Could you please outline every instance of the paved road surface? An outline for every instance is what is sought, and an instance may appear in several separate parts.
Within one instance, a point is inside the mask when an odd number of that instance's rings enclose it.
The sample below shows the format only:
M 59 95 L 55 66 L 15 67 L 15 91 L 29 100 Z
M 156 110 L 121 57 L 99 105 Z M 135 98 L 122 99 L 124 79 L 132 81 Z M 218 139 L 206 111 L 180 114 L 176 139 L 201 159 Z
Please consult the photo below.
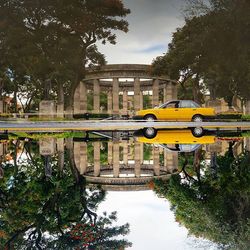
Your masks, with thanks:
M 87 120 L 89 121 L 45 121 L 41 122 L 19 121 L 11 121 L 13 122 L 0 121 L 0 131 L 6 130 L 11 131 L 47 131 L 51 132 L 56 131 L 61 131 L 84 130 L 88 131 L 93 130 L 103 131 L 114 130 L 135 130 L 140 129 L 145 127 L 164 128 L 181 128 L 194 127 L 213 128 L 217 128 L 226 129 L 233 128 L 250 129 L 250 122 L 165 122 L 139 121 L 127 120 L 97 121 L 93 121 Z

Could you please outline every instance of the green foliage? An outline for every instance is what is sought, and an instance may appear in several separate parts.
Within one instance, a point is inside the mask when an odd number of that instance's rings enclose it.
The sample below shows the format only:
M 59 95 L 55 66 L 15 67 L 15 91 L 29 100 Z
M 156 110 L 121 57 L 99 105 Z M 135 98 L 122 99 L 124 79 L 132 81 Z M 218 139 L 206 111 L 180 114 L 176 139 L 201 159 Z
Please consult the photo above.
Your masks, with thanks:
M 250 73 L 249 68 L 249 55 L 250 47 L 248 42 L 250 35 L 248 24 L 250 19 L 249 15 L 250 5 L 249 1 L 242 0 L 220 1 L 211 0 L 209 1 L 191 1 L 192 5 L 188 9 L 190 14 L 186 19 L 185 25 L 177 30 L 173 35 L 172 41 L 166 54 L 155 59 L 153 63 L 153 70 L 155 74 L 169 75 L 171 78 L 180 80 L 180 84 L 185 96 L 190 96 L 193 92 L 193 98 L 199 100 L 199 95 L 203 92 L 203 88 L 208 89 L 212 98 L 219 97 L 224 97 L 227 102 L 231 105 L 233 95 L 238 95 L 243 98 L 248 99 Z M 190 79 L 192 82 L 192 93 L 188 88 Z M 185 95 L 188 91 L 190 93 Z M 197 93 L 196 88 L 199 90 Z
M 249 245 L 250 215 L 250 206 L 249 202 L 250 188 L 250 156 L 248 152 L 235 159 L 230 151 L 224 156 L 217 157 L 217 163 L 216 176 L 213 170 L 207 166 L 203 171 L 205 171 L 204 175 L 199 178 L 195 177 L 191 179 L 180 175 L 174 175 L 168 182 L 160 181 L 156 181 L 155 190 L 158 195 L 162 197 L 166 197 L 171 203 L 177 221 L 184 225 L 189 231 L 189 233 L 199 237 L 204 237 L 217 243 L 225 249 L 248 249 Z
M 44 162 L 42 158 L 32 154 L 32 159 L 23 160 L 15 164 L 7 163 L 2 165 L 5 174 L 0 183 L 0 223 L 1 227 L 0 232 L 0 248 L 15 249 L 96 249 L 117 249 L 121 247 L 126 247 L 132 244 L 126 240 L 119 237 L 125 235 L 129 232 L 129 225 L 127 224 L 121 226 L 113 224 L 117 218 L 115 211 L 110 214 L 105 213 L 99 216 L 95 212 L 98 205 L 105 199 L 105 192 L 98 187 L 92 187 L 87 189 L 84 177 L 78 176 L 78 182 L 74 177 L 73 172 L 74 166 L 71 165 L 69 155 L 65 154 L 65 162 L 63 170 L 58 170 L 58 160 L 56 156 L 51 159 L 50 163 L 52 170 L 52 176 L 48 178 L 44 173 Z M 94 237 L 91 241 L 85 237 L 79 238 L 74 238 L 75 234 L 79 234 L 83 230 L 82 228 L 77 231 L 76 225 L 86 225 L 87 228 L 93 228 Z
M 17 94 L 28 100 L 24 106 L 29 110 L 37 106 L 38 101 L 45 97 L 56 99 L 61 103 L 65 102 L 67 106 L 72 107 L 74 92 L 80 81 L 85 77 L 85 66 L 101 65 L 105 63 L 104 55 L 99 52 L 95 44 L 98 40 L 104 44 L 108 42 L 112 44 L 116 43 L 116 37 L 113 31 L 118 30 L 128 32 L 128 24 L 123 18 L 130 13 L 129 9 L 124 8 L 123 3 L 119 0 L 102 0 L 94 1 L 90 0 L 56 1 L 52 0 L 32 1 L 0 0 L 0 51 L 1 59 L 0 64 L 1 68 L 0 77 L 4 79 L 4 91 L 7 93 L 14 93 L 15 105 L 17 102 Z M 61 95 L 64 91 L 65 97 Z

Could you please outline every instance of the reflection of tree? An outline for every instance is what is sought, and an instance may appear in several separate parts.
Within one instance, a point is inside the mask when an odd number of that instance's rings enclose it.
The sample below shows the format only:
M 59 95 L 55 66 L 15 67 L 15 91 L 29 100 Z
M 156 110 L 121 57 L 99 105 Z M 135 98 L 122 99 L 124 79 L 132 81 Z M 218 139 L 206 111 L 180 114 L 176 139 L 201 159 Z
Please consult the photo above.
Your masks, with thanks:
M 103 247 L 100 249 L 116 249 L 131 245 L 128 241 L 124 239 L 117 240 L 112 237 L 127 234 L 129 225 L 113 226 L 113 222 L 117 219 L 115 213 L 98 216 L 95 211 L 98 205 L 105 197 L 105 193 L 102 189 L 95 187 L 90 189 L 86 189 L 85 179 L 79 175 L 77 179 L 72 173 L 74 166 L 70 166 L 70 159 L 66 154 L 63 174 L 57 167 L 57 158 L 53 156 L 50 162 L 53 171 L 51 178 L 47 179 L 44 172 L 44 163 L 41 158 L 31 154 L 32 159 L 15 165 L 9 163 L 3 165 L 5 174 L 0 184 L 0 248 L 13 249 L 84 249 L 88 247 L 90 249 L 97 249 L 97 245 Z M 93 234 L 89 233 L 90 240 L 85 237 L 78 238 L 74 238 L 72 232 L 84 232 L 83 227 L 93 229 Z
M 155 189 L 158 195 L 166 197 L 171 203 L 177 221 L 184 225 L 188 229 L 191 234 L 209 239 L 217 243 L 226 249 L 249 249 L 250 237 L 250 201 L 249 197 L 250 189 L 250 155 L 248 151 L 236 159 L 234 158 L 230 150 L 223 156 L 217 156 L 217 174 L 215 176 L 213 171 L 206 166 L 200 169 L 200 179 L 196 174 L 192 176 L 185 174 L 176 175 L 171 178 L 169 182 L 157 181 Z

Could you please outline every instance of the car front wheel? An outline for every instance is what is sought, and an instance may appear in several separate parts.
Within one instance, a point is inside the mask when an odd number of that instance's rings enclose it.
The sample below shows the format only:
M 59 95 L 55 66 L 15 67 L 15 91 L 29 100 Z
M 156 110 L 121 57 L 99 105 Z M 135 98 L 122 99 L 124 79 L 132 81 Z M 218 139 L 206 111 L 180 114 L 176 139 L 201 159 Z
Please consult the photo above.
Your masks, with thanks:
M 150 114 L 144 116 L 144 120 L 150 121 L 154 121 L 157 120 L 155 116 L 156 115 Z
M 192 128 L 192 132 L 193 136 L 198 137 L 200 137 L 204 135 L 204 129 L 201 127 L 194 127 L 196 128 Z
M 192 119 L 193 122 L 202 122 L 203 121 L 203 117 L 200 115 L 194 115 Z
M 157 134 L 157 130 L 155 128 L 151 127 L 147 128 L 144 128 L 143 131 L 144 138 L 145 136 L 147 139 L 151 139 L 155 137 Z

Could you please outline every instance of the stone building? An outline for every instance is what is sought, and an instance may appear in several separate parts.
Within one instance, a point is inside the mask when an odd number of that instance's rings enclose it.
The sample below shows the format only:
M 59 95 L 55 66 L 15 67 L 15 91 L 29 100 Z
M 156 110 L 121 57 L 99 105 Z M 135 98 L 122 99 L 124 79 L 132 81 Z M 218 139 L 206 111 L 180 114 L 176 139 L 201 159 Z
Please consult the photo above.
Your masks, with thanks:
M 85 79 L 83 79 L 75 91 L 74 102 L 74 114 L 80 114 L 89 111 L 87 107 L 87 92 L 93 95 L 93 109 L 89 112 L 98 113 L 100 112 L 118 115 L 126 114 L 130 114 L 130 112 L 137 111 L 143 108 L 143 103 L 144 95 L 150 95 L 150 98 L 152 107 L 156 106 L 163 102 L 177 98 L 177 90 L 176 85 L 178 83 L 166 77 L 160 77 L 152 76 L 151 71 L 151 65 L 131 64 L 118 64 L 116 65 L 106 65 L 101 67 L 88 70 Z M 107 104 L 106 105 L 106 110 L 102 109 L 100 103 L 100 95 L 102 94 L 106 95 Z M 122 100 L 122 105 L 119 105 L 119 95 Z

